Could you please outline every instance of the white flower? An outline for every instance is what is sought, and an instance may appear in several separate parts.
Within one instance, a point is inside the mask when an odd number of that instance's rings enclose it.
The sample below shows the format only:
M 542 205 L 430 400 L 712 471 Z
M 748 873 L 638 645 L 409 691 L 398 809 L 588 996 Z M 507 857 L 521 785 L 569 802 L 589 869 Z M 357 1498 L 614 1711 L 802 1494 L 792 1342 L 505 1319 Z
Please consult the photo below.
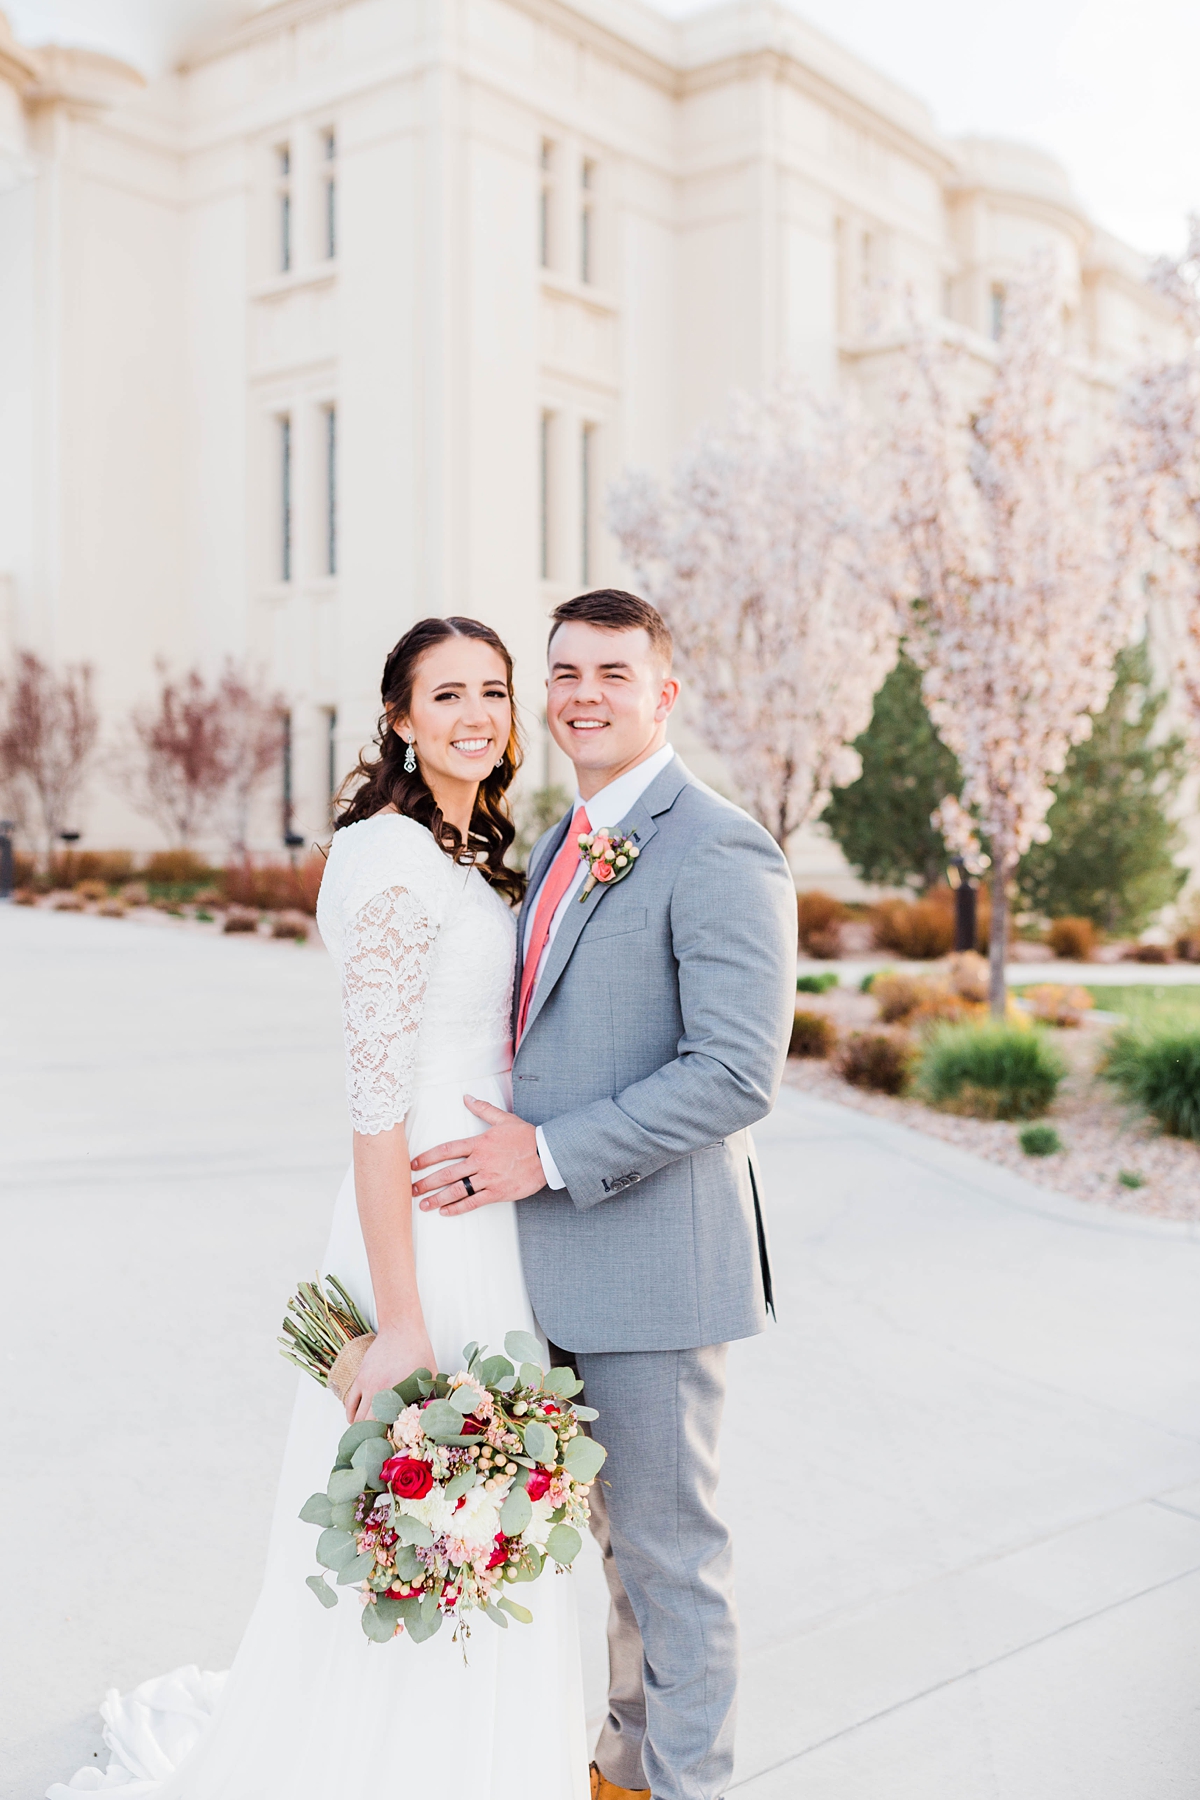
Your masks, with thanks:
M 435 1537 L 449 1531 L 454 1517 L 454 1503 L 446 1500 L 444 1488 L 436 1486 L 424 1498 L 414 1499 L 398 1496 L 394 1497 L 395 1510 L 413 1517 L 426 1524 Z
M 557 1510 L 556 1505 L 547 1496 L 531 1502 L 533 1517 L 521 1536 L 523 1541 L 543 1549 L 550 1531 L 553 1511 Z
M 499 1516 L 505 1495 L 496 1490 L 488 1491 L 480 1484 L 468 1492 L 461 1507 L 453 1515 L 453 1533 L 469 1544 L 480 1547 L 492 1545 L 499 1529 Z

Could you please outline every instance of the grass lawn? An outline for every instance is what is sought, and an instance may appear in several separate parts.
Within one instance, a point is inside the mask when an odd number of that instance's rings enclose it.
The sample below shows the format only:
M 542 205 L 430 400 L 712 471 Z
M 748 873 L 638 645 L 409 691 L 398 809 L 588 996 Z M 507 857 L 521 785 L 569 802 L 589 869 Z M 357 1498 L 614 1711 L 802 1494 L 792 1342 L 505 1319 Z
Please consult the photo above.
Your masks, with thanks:
M 1095 986 L 1088 988 L 1098 1010 L 1119 1013 L 1135 1022 L 1156 1025 L 1172 1022 L 1200 1027 L 1200 985 L 1183 985 Z

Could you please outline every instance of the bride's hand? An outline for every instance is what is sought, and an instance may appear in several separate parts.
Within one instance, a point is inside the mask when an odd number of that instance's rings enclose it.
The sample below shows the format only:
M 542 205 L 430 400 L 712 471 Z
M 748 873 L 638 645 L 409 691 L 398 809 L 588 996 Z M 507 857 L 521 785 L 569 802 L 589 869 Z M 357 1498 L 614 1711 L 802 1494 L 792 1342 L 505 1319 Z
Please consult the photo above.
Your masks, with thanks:
M 379 1331 L 364 1357 L 357 1376 L 345 1396 L 346 1419 L 351 1423 L 371 1417 L 371 1402 L 375 1394 L 398 1383 L 420 1367 L 436 1374 L 436 1360 L 422 1320 L 410 1325 L 386 1328 Z

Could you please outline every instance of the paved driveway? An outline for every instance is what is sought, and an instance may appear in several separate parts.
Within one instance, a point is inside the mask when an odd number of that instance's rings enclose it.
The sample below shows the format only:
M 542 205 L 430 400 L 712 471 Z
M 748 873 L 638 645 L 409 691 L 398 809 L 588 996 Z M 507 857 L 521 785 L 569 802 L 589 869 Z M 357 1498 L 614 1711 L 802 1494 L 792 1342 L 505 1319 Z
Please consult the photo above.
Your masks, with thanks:
M 737 1531 L 746 1664 L 735 1794 L 751 1800 L 1191 1800 L 1200 1792 L 1200 1418 L 1197 1407 L 1200 1244 L 1189 1228 L 1111 1215 L 1054 1197 L 935 1141 L 789 1092 L 762 1131 L 781 1325 L 734 1351 L 722 1502 Z M 5 1362 L 1 1501 L 6 1542 L 0 1783 L 3 1800 L 32 1800 L 99 1748 L 93 1708 L 104 1690 L 186 1662 L 225 1667 L 253 1597 L 293 1375 L 272 1352 L 282 1298 L 317 1261 L 347 1150 L 334 980 L 320 950 L 0 907 Z M 581 1569 L 590 1705 L 603 1699 L 602 1599 L 592 1559 Z

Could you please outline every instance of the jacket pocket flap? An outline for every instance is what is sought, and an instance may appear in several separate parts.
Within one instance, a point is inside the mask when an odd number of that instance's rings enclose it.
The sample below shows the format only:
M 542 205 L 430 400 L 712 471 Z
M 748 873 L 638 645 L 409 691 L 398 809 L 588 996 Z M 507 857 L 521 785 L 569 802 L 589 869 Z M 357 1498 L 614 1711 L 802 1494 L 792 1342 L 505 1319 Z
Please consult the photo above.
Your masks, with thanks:
M 646 929 L 647 924 L 647 910 L 643 908 L 625 908 L 615 909 L 601 908 L 587 924 L 586 935 L 588 942 Z

